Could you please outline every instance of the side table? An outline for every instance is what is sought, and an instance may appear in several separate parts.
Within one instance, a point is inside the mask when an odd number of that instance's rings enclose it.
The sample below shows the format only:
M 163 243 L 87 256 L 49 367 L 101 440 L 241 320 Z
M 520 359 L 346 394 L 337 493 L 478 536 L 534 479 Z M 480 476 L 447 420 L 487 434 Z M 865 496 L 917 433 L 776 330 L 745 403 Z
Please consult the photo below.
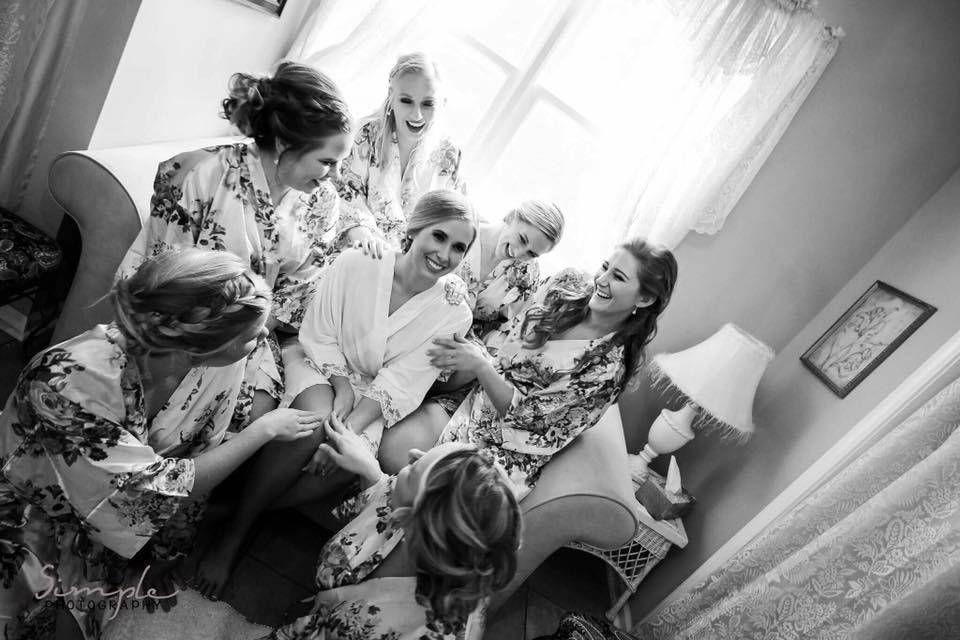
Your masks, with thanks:
M 605 614 L 608 620 L 613 621 L 647 575 L 667 554 L 671 546 L 682 548 L 688 544 L 688 538 L 681 519 L 655 520 L 638 501 L 639 521 L 639 530 L 631 542 L 617 549 L 607 551 L 578 542 L 571 542 L 566 546 L 597 556 L 609 565 L 625 583 L 626 590 Z

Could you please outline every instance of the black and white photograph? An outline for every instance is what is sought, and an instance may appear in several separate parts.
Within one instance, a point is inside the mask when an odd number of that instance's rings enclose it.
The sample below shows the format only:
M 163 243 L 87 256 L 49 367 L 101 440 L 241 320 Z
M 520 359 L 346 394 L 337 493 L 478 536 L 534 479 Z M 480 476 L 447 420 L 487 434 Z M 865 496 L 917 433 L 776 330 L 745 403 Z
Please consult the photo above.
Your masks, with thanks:
M 0 0 L 0 637 L 11 640 L 953 640 L 960 627 L 960 205 L 960 3 L 948 0 Z

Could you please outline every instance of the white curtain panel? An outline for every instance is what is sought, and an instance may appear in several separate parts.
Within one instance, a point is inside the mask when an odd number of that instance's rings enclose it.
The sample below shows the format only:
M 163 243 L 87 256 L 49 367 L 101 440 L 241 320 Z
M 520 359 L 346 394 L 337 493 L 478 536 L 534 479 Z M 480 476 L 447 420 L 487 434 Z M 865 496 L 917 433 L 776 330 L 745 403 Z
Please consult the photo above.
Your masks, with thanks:
M 71 0 L 66 2 L 51 0 L 0 0 L 0 204 L 14 211 L 18 210 L 36 163 L 37 147 L 44 134 L 72 47 L 80 28 L 89 0 Z
M 388 72 L 399 54 L 420 49 L 434 56 L 441 68 L 441 89 L 446 99 L 440 125 L 463 149 L 468 192 L 485 218 L 499 218 L 522 199 L 537 197 L 556 201 L 567 215 L 568 229 L 559 247 L 540 261 L 547 272 L 564 265 L 594 269 L 614 245 L 629 235 L 641 234 L 675 249 L 689 230 L 715 234 L 837 48 L 838 31 L 824 26 L 805 3 L 757 0 L 492 0 L 480 3 L 469 0 L 324 0 L 301 31 L 287 57 L 316 66 L 333 77 L 343 88 L 356 116 L 371 113 L 386 96 Z
M 648 640 L 746 640 L 750 639 L 805 640 L 810 638 L 872 640 L 956 638 L 960 623 L 960 450 L 960 380 L 954 380 L 913 414 L 763 532 L 715 573 L 671 604 L 657 610 L 633 631 Z

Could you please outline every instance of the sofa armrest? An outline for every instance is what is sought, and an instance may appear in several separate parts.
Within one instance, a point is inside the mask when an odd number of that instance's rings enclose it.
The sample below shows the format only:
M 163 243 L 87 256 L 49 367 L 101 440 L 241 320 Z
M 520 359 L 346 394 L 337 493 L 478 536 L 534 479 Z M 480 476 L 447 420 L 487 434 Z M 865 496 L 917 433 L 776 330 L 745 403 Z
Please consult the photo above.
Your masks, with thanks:
M 53 336 L 54 343 L 70 338 L 99 323 L 108 321 L 113 315 L 104 296 L 111 289 L 116 271 L 125 254 L 138 237 L 144 221 L 148 218 L 155 174 L 159 163 L 183 151 L 237 141 L 243 138 L 228 137 L 161 143 L 141 146 L 67 152 L 54 159 L 49 172 L 49 188 L 54 199 L 78 224 L 82 243 L 80 261 Z
M 519 556 L 517 573 L 512 582 L 492 598 L 491 609 L 499 607 L 550 554 L 574 540 L 603 549 L 613 549 L 628 543 L 636 534 L 639 524 L 639 511 L 629 473 L 626 449 L 618 405 L 614 404 L 594 427 L 586 431 L 552 460 L 545 468 L 535 488 L 521 503 L 524 520 L 524 534 Z

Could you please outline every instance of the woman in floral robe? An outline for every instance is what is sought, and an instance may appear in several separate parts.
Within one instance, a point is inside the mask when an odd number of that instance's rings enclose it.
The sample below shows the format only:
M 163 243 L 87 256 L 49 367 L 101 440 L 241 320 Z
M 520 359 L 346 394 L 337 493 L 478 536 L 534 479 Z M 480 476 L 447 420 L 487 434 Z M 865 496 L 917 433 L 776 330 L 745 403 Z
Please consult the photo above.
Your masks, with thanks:
M 506 469 L 521 499 L 532 489 L 544 465 L 583 431 L 595 425 L 620 394 L 624 384 L 643 359 L 643 348 L 655 335 L 657 319 L 668 304 L 676 278 L 677 266 L 671 251 L 635 239 L 618 248 L 593 278 L 573 270 L 562 271 L 543 285 L 529 306 L 501 331 L 487 336 L 487 351 L 465 340 L 438 339 L 432 354 L 434 363 L 470 373 L 479 381 L 439 435 L 439 442 L 468 442 L 491 452 Z M 436 434 L 424 433 L 423 440 Z
M 118 283 L 114 296 L 116 320 L 44 351 L 26 366 L 0 418 L 0 619 L 6 638 L 40 638 L 51 624 L 57 595 L 61 611 L 72 611 L 86 638 L 99 638 L 102 626 L 125 600 L 110 594 L 138 583 L 138 577 L 153 564 L 151 579 L 161 580 L 161 569 L 188 550 L 204 494 L 269 439 L 304 437 L 320 424 L 314 416 L 293 410 L 273 411 L 221 446 L 240 394 L 245 359 L 264 337 L 270 293 L 239 258 L 226 253 L 214 257 L 196 249 L 181 253 L 168 252 L 145 262 L 134 276 Z M 165 580 L 156 593 L 169 596 L 173 587 Z M 56 625 L 70 625 L 68 615 Z
M 430 190 L 449 189 L 464 192 L 464 187 L 460 173 L 461 150 L 439 132 L 435 119 L 443 102 L 437 92 L 438 73 L 435 63 L 419 52 L 401 56 L 389 74 L 389 86 L 387 98 L 379 112 L 361 124 L 349 155 L 344 163 L 341 178 L 337 181 L 344 227 L 349 228 L 359 225 L 358 236 L 368 229 L 382 235 L 389 247 L 398 248 L 405 231 L 407 222 L 419 197 Z
M 339 167 L 350 146 L 350 115 L 338 89 L 326 76 L 307 66 L 283 62 L 272 77 L 259 78 L 237 73 L 231 81 L 230 95 L 223 103 L 225 116 L 253 141 L 186 152 L 161 163 L 155 181 L 149 222 L 121 267 L 122 276 L 132 272 L 143 258 L 173 247 L 192 246 L 234 253 L 248 262 L 255 273 L 264 278 L 273 293 L 273 307 L 269 327 L 295 333 L 301 323 L 305 306 L 341 232 L 337 193 L 330 180 L 339 176 Z M 246 395 L 258 401 L 255 416 L 277 405 L 283 390 L 279 349 L 272 338 L 251 355 L 244 384 L 258 393 Z
M 340 465 L 360 475 L 369 488 L 340 506 L 334 514 L 350 523 L 326 543 L 320 554 L 316 577 L 319 593 L 315 596 L 311 612 L 267 636 L 271 640 L 456 640 L 480 637 L 474 629 L 482 629 L 483 613 L 479 605 L 489 595 L 508 584 L 516 570 L 516 556 L 520 541 L 521 515 L 509 482 L 488 456 L 482 455 L 472 446 L 457 443 L 438 446 L 425 454 L 411 451 L 411 462 L 396 476 L 385 476 L 360 439 L 336 422 L 328 446 Z
M 319 589 L 308 613 L 271 632 L 248 622 L 227 605 L 193 597 L 193 592 L 181 593 L 187 612 L 178 606 L 160 621 L 139 611 L 122 611 L 112 638 L 184 638 L 201 637 L 211 640 L 233 640 L 238 637 L 271 640 L 480 640 L 486 599 L 514 579 L 523 520 L 511 485 L 494 461 L 471 445 L 455 443 L 436 447 L 429 452 L 409 451 L 410 462 L 395 476 L 384 475 L 364 440 L 334 416 L 325 428 L 329 439 L 325 446 L 338 465 L 357 476 L 364 490 L 335 509 L 335 516 L 348 523 L 326 543 L 320 554 L 315 578 Z

